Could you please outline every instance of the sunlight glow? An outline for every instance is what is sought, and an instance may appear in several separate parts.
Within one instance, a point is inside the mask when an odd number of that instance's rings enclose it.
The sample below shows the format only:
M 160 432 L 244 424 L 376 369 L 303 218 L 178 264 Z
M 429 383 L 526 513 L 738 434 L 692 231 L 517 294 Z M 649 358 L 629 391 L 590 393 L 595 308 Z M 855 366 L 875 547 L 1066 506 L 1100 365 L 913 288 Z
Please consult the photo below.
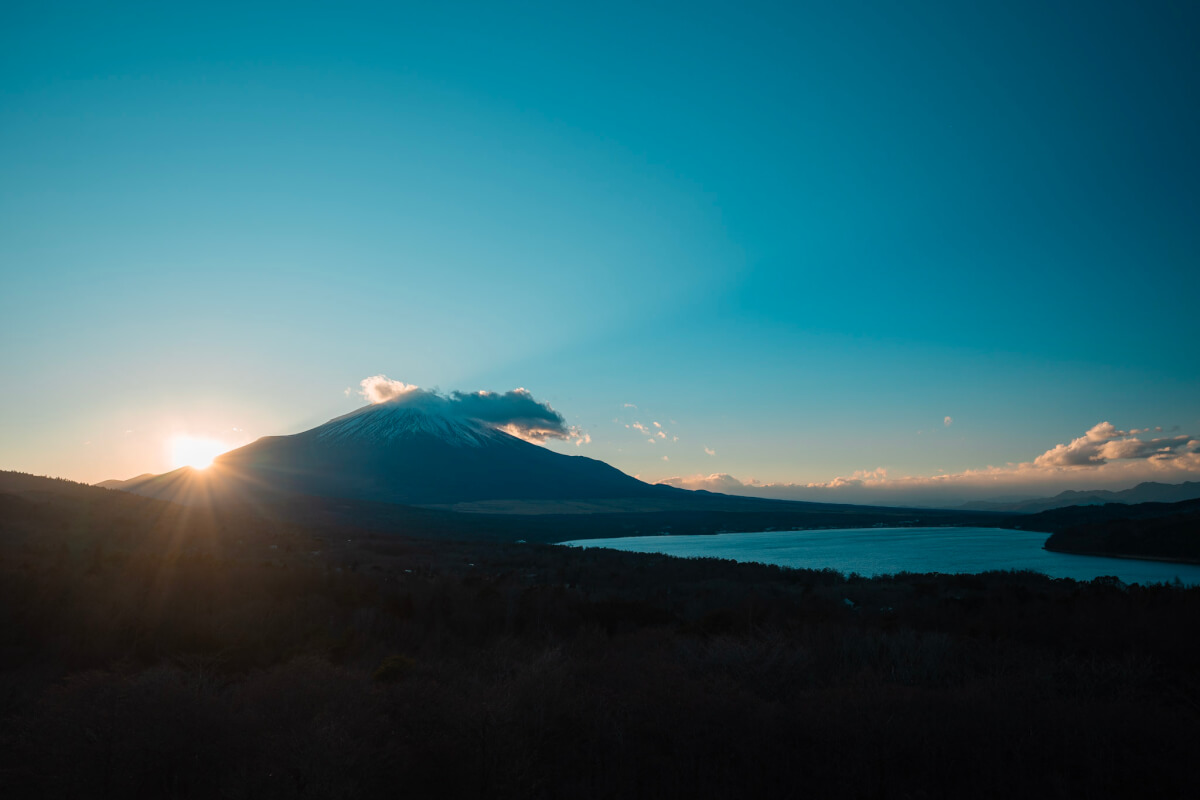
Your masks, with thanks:
M 211 465 L 215 457 L 230 449 L 225 443 L 216 440 L 184 436 L 177 436 L 171 440 L 170 448 L 172 465 L 173 469 L 185 466 L 190 466 L 196 469 L 204 469 Z

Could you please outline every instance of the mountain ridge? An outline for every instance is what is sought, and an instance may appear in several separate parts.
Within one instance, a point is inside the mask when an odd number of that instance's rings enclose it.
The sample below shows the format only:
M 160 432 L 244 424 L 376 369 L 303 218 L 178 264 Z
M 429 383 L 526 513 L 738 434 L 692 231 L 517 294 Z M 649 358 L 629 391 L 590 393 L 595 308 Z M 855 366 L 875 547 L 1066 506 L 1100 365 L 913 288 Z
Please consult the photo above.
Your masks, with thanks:
M 1200 498 L 1200 481 L 1191 481 L 1175 484 L 1147 481 L 1125 490 L 1066 490 L 1052 497 L 1038 498 L 1013 502 L 972 501 L 957 507 L 962 510 L 1034 513 L 1072 506 L 1085 505 L 1100 505 L 1114 503 L 1129 505 L 1144 503 L 1173 503 Z

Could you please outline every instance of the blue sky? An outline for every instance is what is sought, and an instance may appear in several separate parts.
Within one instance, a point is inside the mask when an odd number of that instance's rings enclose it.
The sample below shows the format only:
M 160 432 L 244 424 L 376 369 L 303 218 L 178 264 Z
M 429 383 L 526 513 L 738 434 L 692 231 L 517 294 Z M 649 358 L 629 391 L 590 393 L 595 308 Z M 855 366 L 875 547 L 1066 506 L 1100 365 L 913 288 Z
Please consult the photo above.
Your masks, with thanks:
M 168 468 L 166 442 L 179 433 L 239 442 L 304 429 L 359 405 L 358 382 L 376 374 L 443 391 L 526 388 L 592 437 L 589 444 L 550 443 L 651 479 L 721 475 L 776 484 L 825 483 L 884 468 L 890 481 L 1026 463 L 1108 420 L 1125 437 L 1200 436 L 1200 156 L 1200 59 L 1193 41 L 1200 14 L 1193 5 L 1009 3 L 663 4 L 8 4 L 0 13 L 0 373 L 0 466 L 93 481 Z M 1158 459 L 1116 459 L 1014 474 L 1005 492 L 1200 475 L 1185 445 Z M 639 434 L 657 420 L 671 438 Z

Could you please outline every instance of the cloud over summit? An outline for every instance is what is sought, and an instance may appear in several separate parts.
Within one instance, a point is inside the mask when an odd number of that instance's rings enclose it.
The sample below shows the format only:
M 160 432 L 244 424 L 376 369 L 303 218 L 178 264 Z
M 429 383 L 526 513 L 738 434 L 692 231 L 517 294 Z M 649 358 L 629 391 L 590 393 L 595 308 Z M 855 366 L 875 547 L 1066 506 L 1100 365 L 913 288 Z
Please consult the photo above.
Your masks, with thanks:
M 372 404 L 388 402 L 419 405 L 430 411 L 458 418 L 474 420 L 530 441 L 543 442 L 548 439 L 573 440 L 578 444 L 590 442 L 589 436 L 566 424 L 565 418 L 548 403 L 536 400 L 527 389 L 517 388 L 503 393 L 484 390 L 469 392 L 453 391 L 447 394 L 390 379 L 381 374 L 363 379 L 360 383 L 362 396 Z

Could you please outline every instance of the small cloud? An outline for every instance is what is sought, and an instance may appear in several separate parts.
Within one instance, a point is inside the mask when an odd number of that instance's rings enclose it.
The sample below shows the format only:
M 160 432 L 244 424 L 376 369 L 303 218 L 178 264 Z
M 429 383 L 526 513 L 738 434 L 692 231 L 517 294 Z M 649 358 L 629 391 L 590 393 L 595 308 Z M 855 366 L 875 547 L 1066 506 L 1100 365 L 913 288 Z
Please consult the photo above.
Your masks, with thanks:
M 746 483 L 728 474 L 719 473 L 709 475 L 679 476 L 662 479 L 659 483 L 670 485 L 679 488 L 694 490 L 701 489 L 714 492 L 736 493 L 754 482 Z
M 669 457 L 665 455 L 661 457 L 663 461 L 669 461 Z
M 657 436 L 663 439 L 667 439 L 667 434 L 660 430 L 660 431 L 657 432 Z
M 677 435 L 673 435 L 675 436 L 672 436 L 672 441 L 675 442 L 679 441 L 679 437 Z
M 590 434 L 585 433 L 577 438 L 575 442 L 576 446 L 580 446 L 584 444 L 590 444 L 592 440 Z
M 948 415 L 944 417 L 943 423 L 945 427 L 950 427 L 954 421 L 951 416 Z
M 825 489 L 852 486 L 862 486 L 869 482 L 882 482 L 887 480 L 887 470 L 883 468 L 877 468 L 873 470 L 861 470 L 855 471 L 849 476 L 843 477 L 839 476 L 827 482 L 811 482 L 806 484 L 806 488 L 821 488 Z
M 376 404 L 389 401 L 418 390 L 417 386 L 390 379 L 381 374 L 363 379 L 360 383 L 360 394 L 372 404 Z
M 710 456 L 715 456 L 716 454 L 715 450 L 706 446 L 703 448 L 705 453 Z
M 645 435 L 649 435 L 651 433 L 650 429 L 646 426 L 640 423 L 635 421 L 632 425 L 633 429 L 638 431 Z
M 648 438 L 647 441 L 651 444 L 656 444 L 657 440 L 653 438 Z
M 635 404 L 631 403 L 624 403 L 623 406 L 625 408 L 633 408 L 635 409 L 639 407 Z
M 652 424 L 657 428 L 662 428 L 662 426 L 660 422 L 654 421 Z

